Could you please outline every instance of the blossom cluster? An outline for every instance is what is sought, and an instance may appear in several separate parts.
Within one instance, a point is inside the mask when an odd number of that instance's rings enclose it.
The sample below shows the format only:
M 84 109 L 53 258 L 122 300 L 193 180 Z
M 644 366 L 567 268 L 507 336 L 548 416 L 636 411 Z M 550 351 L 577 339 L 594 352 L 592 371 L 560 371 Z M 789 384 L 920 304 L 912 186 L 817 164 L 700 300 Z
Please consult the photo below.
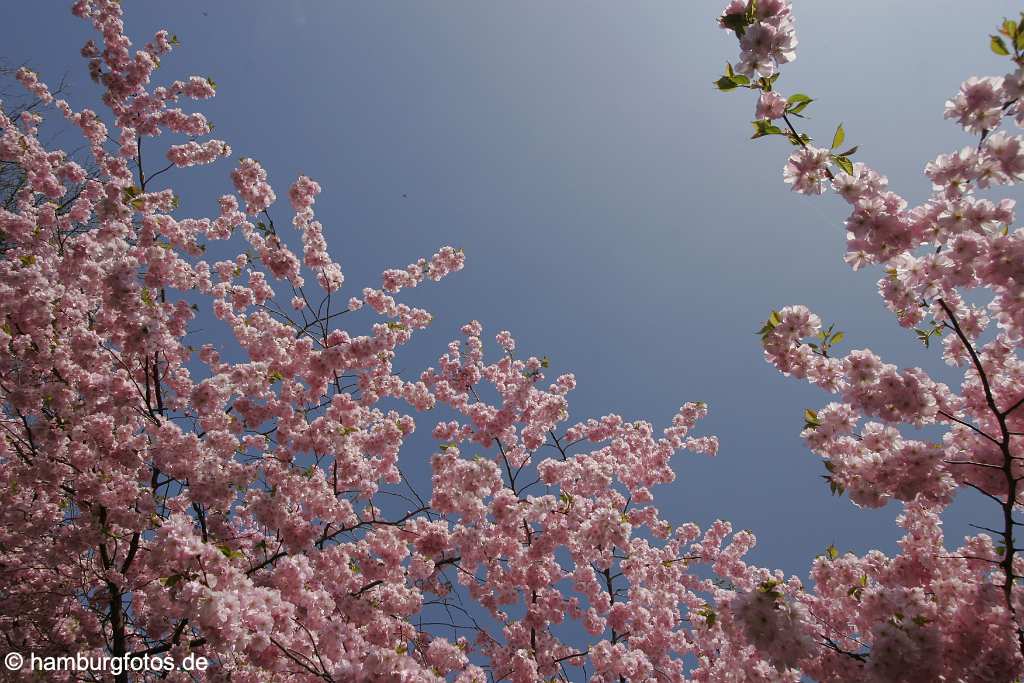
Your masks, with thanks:
M 769 77 L 777 73 L 779 67 L 795 59 L 797 42 L 790 0 L 732 0 L 719 20 L 720 26 L 727 30 L 734 31 L 739 39 L 741 48 L 740 59 L 735 68 L 739 73 L 754 77 Z
M 877 287 L 886 307 L 929 349 L 938 340 L 944 362 L 963 371 L 961 386 L 952 389 L 918 367 L 901 369 L 863 348 L 838 356 L 834 347 L 844 337 L 802 305 L 775 310 L 761 331 L 766 360 L 786 375 L 806 380 L 835 396 L 824 408 L 805 411 L 803 439 L 824 462 L 832 493 L 846 494 L 860 507 L 880 507 L 895 499 L 903 504 L 901 553 L 890 558 L 875 550 L 862 558 L 830 548 L 812 567 L 814 589 L 791 594 L 788 604 L 772 589 L 737 597 L 736 608 L 746 638 L 780 670 L 796 669 L 819 680 L 915 681 L 920 680 L 1006 681 L 1024 673 L 1022 570 L 1014 518 L 1021 510 L 1022 447 L 1024 439 L 1024 228 L 1013 229 L 1015 201 L 978 196 L 1024 179 L 1024 137 L 1000 128 L 1005 120 L 1024 126 L 1020 100 L 1024 70 L 1024 20 L 1003 22 L 999 36 L 992 36 L 992 50 L 1012 58 L 1015 71 L 1003 77 L 968 78 L 945 106 L 945 116 L 980 138 L 976 144 L 938 157 L 924 167 L 933 192 L 923 204 L 911 207 L 876 170 L 848 159 L 858 148 L 838 152 L 846 133 L 839 126 L 830 149 L 815 148 L 792 124 L 812 100 L 802 93 L 783 99 L 774 78 L 745 83 L 727 75 L 719 89 L 746 87 L 759 91 L 757 135 L 782 134 L 797 148 L 783 170 L 783 180 L 799 193 L 820 194 L 830 187 L 853 207 L 845 223 L 848 264 L 855 269 L 876 265 L 885 271 Z M 940 518 L 957 493 L 975 490 L 997 504 L 1006 525 L 966 538 L 958 550 L 945 548 Z M 731 2 L 722 21 L 724 27 L 748 26 L 762 2 Z M 746 36 L 739 31 L 742 62 L 751 60 Z M 781 117 L 790 131 L 770 127 L 770 122 Z
M 548 359 L 515 356 L 516 341 L 507 330 L 496 335 L 497 359 L 487 360 L 482 325 L 471 321 L 432 369 L 399 373 L 402 347 L 434 320 L 429 312 L 400 301 L 402 291 L 458 272 L 465 264 L 463 250 L 447 246 L 402 268 L 384 269 L 380 285 L 341 299 L 344 276 L 314 210 L 322 186 L 303 174 L 288 189 L 294 232 L 274 223 L 277 197 L 267 170 L 246 156 L 227 174 L 235 192 L 220 195 L 213 217 L 183 217 L 172 183 L 196 164 L 215 164 L 232 153 L 228 143 L 211 138 L 207 119 L 178 105 L 215 96 L 214 81 L 198 76 L 154 86 L 155 70 L 178 44 L 165 30 L 137 49 L 125 33 L 124 6 L 116 0 L 75 0 L 72 10 L 100 33 L 80 51 L 110 113 L 105 117 L 55 98 L 36 74 L 22 69 L 16 77 L 39 104 L 15 117 L 0 112 L 0 158 L 23 173 L 24 183 L 0 212 L 0 426 L 0 630 L 9 648 L 46 657 L 77 652 L 118 656 L 202 654 L 213 666 L 192 676 L 211 681 L 517 681 L 588 676 L 594 681 L 768 679 L 797 681 L 740 637 L 745 610 L 735 596 L 771 582 L 792 602 L 801 584 L 745 562 L 755 537 L 720 520 L 703 531 L 691 523 L 673 527 L 654 506 L 654 490 L 675 480 L 679 451 L 716 454 L 717 438 L 693 433 L 708 406 L 686 402 L 664 429 L 614 414 L 571 421 L 567 396 L 577 384 L 570 372 L 547 380 Z M 434 422 L 430 492 L 420 493 L 405 476 L 410 441 L 426 411 Z M 39 140 L 40 125 L 53 110 L 82 132 L 91 161 L 85 166 Z M 142 152 L 162 145 L 169 167 L 147 174 Z M 196 330 L 211 324 L 225 331 L 220 337 Z M 563 627 L 574 621 L 585 643 Z

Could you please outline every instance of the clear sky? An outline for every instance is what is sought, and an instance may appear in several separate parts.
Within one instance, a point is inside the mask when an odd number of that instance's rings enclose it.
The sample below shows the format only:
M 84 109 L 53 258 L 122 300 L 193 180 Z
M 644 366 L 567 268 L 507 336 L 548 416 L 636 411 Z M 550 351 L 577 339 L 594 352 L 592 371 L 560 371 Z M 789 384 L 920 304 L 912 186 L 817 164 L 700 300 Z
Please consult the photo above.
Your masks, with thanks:
M 827 395 L 780 375 L 764 362 L 755 331 L 773 307 L 803 302 L 847 333 L 843 348 L 872 348 L 899 365 L 919 365 L 949 379 L 935 349 L 927 351 L 886 312 L 875 290 L 879 271 L 853 273 L 843 264 L 845 203 L 834 197 L 811 199 L 790 193 L 780 174 L 789 146 L 779 139 L 748 140 L 754 103 L 749 93 L 717 93 L 710 85 L 737 51 L 735 40 L 713 24 L 725 1 L 453 1 L 155 3 L 125 0 L 128 29 L 139 45 L 164 26 L 183 42 L 157 74 L 169 79 L 197 73 L 215 78 L 219 95 L 201 106 L 236 153 L 261 160 L 282 198 L 274 217 L 287 222 L 286 188 L 303 171 L 325 188 L 315 207 L 352 292 L 446 243 L 466 249 L 468 268 L 440 284 L 421 287 L 404 298 L 434 312 L 435 324 L 404 351 L 403 370 L 431 365 L 463 323 L 478 318 L 488 335 L 511 329 L 523 353 L 550 356 L 554 372 L 575 371 L 579 387 L 570 396 L 573 419 L 615 413 L 664 426 L 682 402 L 704 400 L 712 407 L 703 429 L 722 439 L 717 459 L 682 454 L 676 461 L 678 481 L 655 492 L 665 517 L 674 523 L 725 518 L 759 536 L 754 562 L 806 576 L 809 561 L 829 544 L 858 552 L 894 549 L 896 504 L 872 513 L 829 495 L 821 463 L 799 439 L 803 408 L 824 405 Z M 931 189 L 920 170 L 937 155 L 970 143 L 961 130 L 942 118 L 943 103 L 968 75 L 1004 73 L 1004 60 L 988 52 L 987 38 L 1003 15 L 1015 16 L 1019 5 L 1003 1 L 795 0 L 799 59 L 785 70 L 778 89 L 812 95 L 810 135 L 826 139 L 841 120 L 861 159 L 889 176 L 893 188 L 916 203 Z M 66 2 L 47 0 L 8 7 L 0 27 L 0 54 L 8 65 L 30 64 L 51 84 L 67 73 L 73 107 L 96 106 L 96 91 L 77 52 L 92 29 L 70 15 Z M 182 208 L 214 216 L 216 196 L 231 189 L 227 161 L 181 177 Z M 955 542 L 968 531 L 966 522 L 986 523 L 988 510 L 979 500 L 958 501 L 946 525 Z M 422 478 L 430 456 L 425 444 L 403 451 L 403 462 Z

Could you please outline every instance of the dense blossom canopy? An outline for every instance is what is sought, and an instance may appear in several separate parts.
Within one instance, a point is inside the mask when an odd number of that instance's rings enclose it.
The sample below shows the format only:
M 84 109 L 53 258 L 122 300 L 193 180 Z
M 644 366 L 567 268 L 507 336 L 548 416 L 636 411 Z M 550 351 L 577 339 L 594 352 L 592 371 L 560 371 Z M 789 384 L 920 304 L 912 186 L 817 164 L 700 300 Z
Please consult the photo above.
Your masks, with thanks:
M 109 111 L 102 116 L 55 98 L 35 73 L 22 69 L 17 77 L 42 106 L 0 118 L 0 159 L 23 170 L 24 182 L 0 214 L 4 256 L 0 261 L 0 385 L 4 407 L 0 448 L 0 627 L 9 648 L 27 654 L 206 655 L 208 680 L 469 681 L 592 677 L 596 680 L 714 678 L 722 671 L 774 671 L 748 644 L 734 644 L 714 606 L 777 576 L 742 562 L 755 538 L 720 521 L 703 532 L 690 523 L 673 528 L 652 505 L 652 488 L 675 479 L 671 458 L 681 449 L 714 454 L 718 441 L 689 434 L 707 407 L 687 402 L 665 429 L 613 415 L 570 423 L 567 396 L 576 383 L 569 373 L 547 381 L 545 359 L 516 357 L 513 336 L 499 332 L 493 361 L 487 361 L 482 327 L 470 321 L 434 367 L 403 379 L 394 369 L 399 348 L 433 319 L 427 311 L 399 302 L 401 291 L 461 270 L 464 254 L 451 246 L 405 267 L 383 271 L 381 286 L 342 297 L 343 269 L 331 255 L 314 209 L 321 185 L 304 175 L 290 185 L 291 229 L 274 224 L 277 196 L 261 163 L 243 155 L 229 174 L 234 193 L 222 195 L 214 217 L 182 217 L 173 188 L 176 175 L 235 154 L 228 142 L 211 138 L 208 119 L 181 106 L 216 95 L 213 81 L 198 77 L 157 86 L 158 68 L 178 42 L 164 30 L 138 50 L 126 36 L 121 4 L 113 0 L 78 0 L 72 9 L 100 33 L 81 49 Z M 433 425 L 432 488 L 426 496 L 407 485 L 401 466 L 402 445 L 425 418 Z M 81 130 L 93 172 L 39 142 L 43 117 L 55 113 Z M 201 315 L 216 320 L 234 344 L 223 354 L 192 328 Z M 363 335 L 338 324 L 360 316 L 374 318 Z M 162 150 L 168 164 L 156 169 L 146 165 Z
M 717 83 L 720 90 L 757 89 L 755 136 L 782 135 L 797 147 L 782 174 L 794 190 L 815 195 L 831 188 L 850 202 L 848 263 L 885 267 L 879 290 L 887 306 L 926 343 L 941 337 L 944 360 L 965 372 L 956 391 L 917 368 L 899 370 L 865 349 L 834 356 L 842 336 L 801 305 L 775 310 L 760 333 L 768 362 L 833 394 L 836 401 L 806 415 L 805 441 L 825 461 L 830 485 L 860 506 L 903 504 L 901 554 L 840 555 L 833 547 L 813 564 L 810 584 L 744 562 L 755 537 L 720 520 L 705 529 L 664 520 L 653 503 L 657 487 L 674 481 L 678 452 L 717 453 L 717 439 L 692 433 L 708 406 L 686 402 L 664 429 L 616 415 L 570 420 L 571 373 L 547 378 L 548 359 L 517 355 L 514 336 L 502 330 L 488 355 L 482 325 L 471 320 L 432 368 L 398 374 L 399 349 L 433 321 L 430 312 L 401 303 L 401 292 L 462 270 L 465 255 L 452 246 L 382 275 L 380 286 L 349 292 L 314 209 L 321 185 L 302 175 L 287 190 L 292 228 L 279 228 L 270 212 L 280 210 L 267 170 L 251 157 L 236 158 L 212 217 L 183 217 L 173 186 L 190 167 L 224 161 L 240 150 L 211 136 L 208 119 L 180 107 L 215 96 L 215 83 L 201 76 L 157 86 L 158 67 L 179 42 L 165 30 L 137 49 L 126 35 L 122 5 L 115 0 L 76 0 L 72 10 L 100 34 L 81 49 L 91 76 L 103 89 L 104 114 L 74 109 L 25 68 L 16 77 L 39 106 L 0 114 L 0 160 L 22 175 L 0 213 L 0 623 L 6 648 L 28 655 L 206 656 L 207 672 L 119 673 L 115 680 L 304 681 L 796 681 L 1007 680 L 1024 672 L 1019 553 L 1015 543 L 1024 421 L 1024 230 L 1012 230 L 1013 201 L 982 199 L 975 192 L 1024 179 L 1022 138 L 995 129 L 1008 117 L 1023 124 L 1024 24 L 1005 23 L 998 44 L 1016 66 L 1005 78 L 968 79 L 945 112 L 981 142 L 927 164 L 935 194 L 913 209 L 876 172 L 851 160 L 839 127 L 831 149 L 817 148 L 791 125 L 812 99 L 777 92 L 779 68 L 796 58 L 795 23 L 788 0 L 733 0 L 719 22 L 740 39 L 740 58 Z M 946 549 L 939 517 L 956 492 L 975 488 L 997 505 L 1006 524 Z M 431 490 L 421 495 L 402 472 L 404 445 L 421 424 L 433 437 Z M 44 116 L 76 126 L 86 141 L 88 161 L 40 142 Z M 940 442 L 909 436 L 920 426 L 944 429 Z M 223 336 L 193 330 L 200 318 Z

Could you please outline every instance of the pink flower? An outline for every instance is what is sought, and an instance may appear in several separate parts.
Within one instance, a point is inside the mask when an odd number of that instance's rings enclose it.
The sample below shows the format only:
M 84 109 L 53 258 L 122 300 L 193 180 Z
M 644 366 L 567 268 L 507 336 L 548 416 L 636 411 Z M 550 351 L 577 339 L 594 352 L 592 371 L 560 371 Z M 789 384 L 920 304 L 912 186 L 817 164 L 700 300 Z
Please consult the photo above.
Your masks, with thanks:
M 246 202 L 246 213 L 252 215 L 260 213 L 276 200 L 276 195 L 267 181 L 267 173 L 258 162 L 250 158 L 243 158 L 236 169 L 232 172 L 231 177 L 236 189 Z
M 969 132 L 976 133 L 991 129 L 997 126 L 1002 117 L 1003 79 L 996 77 L 979 78 L 971 77 L 962 84 L 959 93 L 945 104 L 945 118 L 954 119 Z
M 826 186 L 829 157 L 829 150 L 809 147 L 800 149 L 791 155 L 783 171 L 784 181 L 793 186 L 791 190 L 805 194 L 821 194 Z
M 761 120 L 765 119 L 774 120 L 782 117 L 785 112 L 787 104 L 787 100 L 776 92 L 771 91 L 761 93 L 756 107 L 755 118 Z

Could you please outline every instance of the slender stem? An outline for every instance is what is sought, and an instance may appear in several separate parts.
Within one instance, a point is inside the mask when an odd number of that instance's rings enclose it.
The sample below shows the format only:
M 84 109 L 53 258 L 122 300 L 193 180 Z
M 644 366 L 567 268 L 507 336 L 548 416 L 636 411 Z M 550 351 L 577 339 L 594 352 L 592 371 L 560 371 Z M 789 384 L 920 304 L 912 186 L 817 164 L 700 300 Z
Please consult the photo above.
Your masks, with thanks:
M 1013 566 L 1017 549 L 1015 545 L 1013 511 L 1016 504 L 1020 480 L 1013 471 L 1014 459 L 1010 450 L 1011 437 L 1007 423 L 1007 415 L 1009 411 L 999 411 L 986 370 L 972 342 L 963 331 L 953 310 L 943 299 L 939 297 L 938 302 L 945 312 L 958 338 L 968 352 L 983 387 L 987 406 L 1000 427 L 1000 438 L 997 443 L 1002 456 L 1002 464 L 999 468 L 1002 472 L 1006 487 L 1005 500 L 972 484 L 967 484 L 980 491 L 1000 505 L 1003 519 L 1003 530 L 1001 534 L 1004 548 L 1002 560 L 998 563 L 1002 570 L 1003 578 L 1002 589 L 1006 605 L 1016 630 L 1019 650 L 1024 656 L 1024 630 L 1020 626 L 1013 598 L 1013 589 L 1016 577 Z

